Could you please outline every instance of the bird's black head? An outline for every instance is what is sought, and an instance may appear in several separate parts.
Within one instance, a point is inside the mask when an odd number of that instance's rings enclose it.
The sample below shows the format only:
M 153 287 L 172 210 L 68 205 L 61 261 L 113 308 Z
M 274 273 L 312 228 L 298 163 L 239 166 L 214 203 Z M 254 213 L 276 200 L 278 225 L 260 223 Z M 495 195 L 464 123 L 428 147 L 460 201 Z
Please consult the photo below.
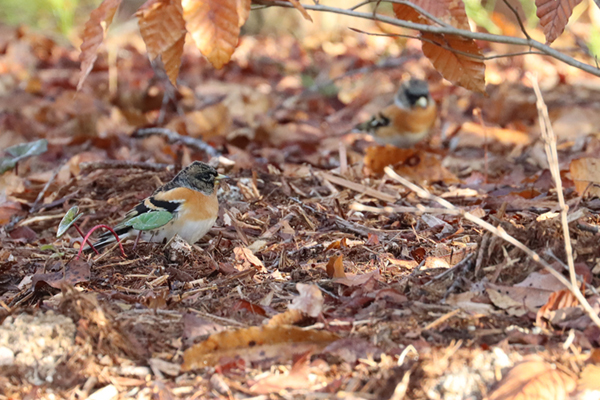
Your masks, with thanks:
M 215 168 L 205 163 L 198 161 L 194 161 L 192 164 L 181 170 L 171 182 L 175 186 L 183 186 L 209 195 L 213 192 L 215 184 L 219 175 Z
M 428 84 L 427 82 L 422 80 L 412 78 L 409 80 L 404 82 L 399 90 L 395 100 L 398 105 L 410 108 L 417 106 L 419 106 L 424 108 L 428 106 L 430 96 Z

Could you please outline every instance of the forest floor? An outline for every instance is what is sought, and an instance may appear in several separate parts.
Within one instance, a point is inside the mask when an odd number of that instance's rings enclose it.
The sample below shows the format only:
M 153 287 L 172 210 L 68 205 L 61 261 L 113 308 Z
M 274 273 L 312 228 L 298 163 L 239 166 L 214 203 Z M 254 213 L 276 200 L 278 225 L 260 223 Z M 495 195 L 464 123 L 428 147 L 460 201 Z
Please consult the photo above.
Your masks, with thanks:
M 76 91 L 78 72 L 77 51 L 30 31 L 2 28 L 0 51 L 0 147 L 46 138 L 49 151 L 23 161 L 0 177 L 0 399 L 76 398 L 114 399 L 240 398 L 459 399 L 515 395 L 569 394 L 598 391 L 600 331 L 559 281 L 518 249 L 459 216 L 444 212 L 436 201 L 424 200 L 381 171 L 391 163 L 397 173 L 509 233 L 568 276 L 557 195 L 540 135 L 534 94 L 523 72 L 536 71 L 554 125 L 577 273 L 586 281 L 585 294 L 593 308 L 600 310 L 599 203 L 597 197 L 580 196 L 573 179 L 573 160 L 595 158 L 600 148 L 600 80 L 535 55 L 489 62 L 487 98 L 448 84 L 421 55 L 418 44 L 350 33 L 314 35 L 301 41 L 290 37 L 243 37 L 231 63 L 217 72 L 192 49 L 185 52 L 176 99 L 159 115 L 166 86 L 134 41 L 118 48 L 115 66 L 102 54 L 80 93 Z M 83 214 L 78 225 L 84 232 L 97 224 L 115 225 L 128 210 L 174 176 L 178 168 L 196 159 L 211 162 L 231 178 L 219 187 L 220 213 L 215 228 L 193 247 L 176 241 L 166 245 L 125 242 L 126 259 L 115 249 L 75 259 L 81 240 L 73 228 L 57 240 L 56 229 L 66 211 L 76 204 Z M 410 151 L 376 147 L 368 136 L 348 132 L 388 102 L 406 73 L 426 79 L 439 106 L 439 120 L 431 138 Z M 214 158 L 181 143 L 168 143 L 161 137 L 136 138 L 132 133 L 138 128 L 158 124 L 209 143 L 222 154 Z M 403 212 L 383 208 L 392 205 L 406 207 Z M 419 206 L 435 208 L 432 212 L 416 212 Z

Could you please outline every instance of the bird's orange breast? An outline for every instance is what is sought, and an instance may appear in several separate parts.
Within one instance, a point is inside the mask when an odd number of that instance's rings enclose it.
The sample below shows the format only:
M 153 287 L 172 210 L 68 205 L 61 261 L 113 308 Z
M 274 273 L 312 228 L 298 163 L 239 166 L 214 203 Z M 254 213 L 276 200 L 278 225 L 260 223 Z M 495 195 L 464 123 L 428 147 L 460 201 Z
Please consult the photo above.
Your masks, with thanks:
M 183 201 L 183 205 L 178 212 L 179 218 L 196 221 L 200 221 L 217 218 L 218 212 L 218 200 L 216 194 L 216 187 L 211 195 L 206 195 L 200 192 L 188 188 L 181 187 L 162 193 L 158 193 L 154 196 L 159 200 L 168 201 Z

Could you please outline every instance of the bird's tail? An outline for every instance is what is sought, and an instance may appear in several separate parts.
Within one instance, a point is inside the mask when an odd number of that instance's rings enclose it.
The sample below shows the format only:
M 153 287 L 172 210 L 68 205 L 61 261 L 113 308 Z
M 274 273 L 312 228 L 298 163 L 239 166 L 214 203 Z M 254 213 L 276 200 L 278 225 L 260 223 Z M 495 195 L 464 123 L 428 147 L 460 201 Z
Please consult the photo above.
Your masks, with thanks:
M 92 244 L 97 251 L 101 251 L 110 245 L 116 242 L 116 239 L 112 232 L 106 231 L 100 235 L 98 239 Z M 124 227 L 120 229 L 115 229 L 115 232 L 118 236 L 121 241 L 128 237 L 132 227 Z M 92 249 L 87 243 L 84 248 L 84 252 L 92 251 Z

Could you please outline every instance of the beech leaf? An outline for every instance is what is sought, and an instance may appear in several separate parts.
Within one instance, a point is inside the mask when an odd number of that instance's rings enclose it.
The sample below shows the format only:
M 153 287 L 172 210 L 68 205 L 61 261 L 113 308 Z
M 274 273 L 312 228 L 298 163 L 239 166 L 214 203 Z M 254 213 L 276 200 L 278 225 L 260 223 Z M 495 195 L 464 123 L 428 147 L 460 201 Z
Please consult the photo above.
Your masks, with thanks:
M 186 32 L 182 6 L 180 0 L 151 0 L 146 3 L 140 8 L 136 14 L 141 35 L 146 45 L 150 59 L 154 59 L 161 55 L 165 70 L 172 84 L 175 86 L 181 62 Z
M 237 9 L 237 0 L 202 1 L 182 0 L 183 12 L 183 16 L 186 22 L 186 26 L 187 30 L 191 35 L 200 51 L 216 69 L 222 68 L 230 59 L 237 45 L 240 31 L 239 20 Z
M 115 14 L 122 0 L 104 0 L 96 9 L 91 12 L 89 20 L 85 24 L 82 40 L 80 58 L 81 66 L 81 75 L 77 87 L 78 92 L 81 88 L 86 78 L 90 73 L 97 58 L 98 50 L 103 41 L 106 31 L 110 25 Z
M 539 19 L 546 38 L 546 44 L 549 44 L 555 41 L 563 32 L 574 9 L 582 0 L 536 0 L 536 14 Z

